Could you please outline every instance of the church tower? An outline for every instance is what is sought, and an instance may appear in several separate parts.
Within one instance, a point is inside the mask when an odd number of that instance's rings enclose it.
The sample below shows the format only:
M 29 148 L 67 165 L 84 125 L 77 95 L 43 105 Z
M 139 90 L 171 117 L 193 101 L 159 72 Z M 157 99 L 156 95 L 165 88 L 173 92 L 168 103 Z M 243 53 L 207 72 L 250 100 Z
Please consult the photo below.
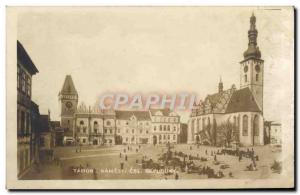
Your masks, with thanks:
M 261 58 L 261 53 L 258 46 L 257 45 L 257 37 L 258 33 L 256 29 L 256 18 L 253 13 L 250 19 L 250 28 L 248 31 L 248 37 L 249 41 L 248 44 L 248 48 L 244 53 L 244 60 L 240 62 L 240 88 L 244 88 L 248 87 L 252 93 L 261 111 L 263 111 L 263 84 L 264 74 L 263 76 L 264 68 L 264 62 Z
M 67 75 L 64 82 L 63 86 L 60 92 L 59 93 L 59 98 L 61 109 L 61 127 L 65 129 L 66 129 L 65 134 L 68 135 L 72 136 L 73 128 L 73 121 L 74 113 L 75 113 L 77 109 L 78 99 L 78 94 L 75 88 L 71 75 Z

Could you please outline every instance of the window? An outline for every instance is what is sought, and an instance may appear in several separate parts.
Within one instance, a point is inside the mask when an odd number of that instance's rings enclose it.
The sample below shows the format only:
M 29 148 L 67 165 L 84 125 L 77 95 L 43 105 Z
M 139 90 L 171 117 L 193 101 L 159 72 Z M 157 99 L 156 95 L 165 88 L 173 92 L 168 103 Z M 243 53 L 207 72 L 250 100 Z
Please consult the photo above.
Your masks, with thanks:
M 259 136 L 259 119 L 257 115 L 255 115 L 253 122 L 253 132 L 254 136 Z
M 80 125 L 84 125 L 84 121 L 81 120 L 80 123 Z
M 45 146 L 45 141 L 44 137 L 40 137 L 40 146 L 43 147 Z
M 31 94 L 31 80 L 30 76 L 27 76 L 27 88 L 26 86 L 27 95 L 30 96 Z
M 243 129 L 242 133 L 243 131 L 243 136 L 247 136 L 248 134 L 248 117 L 249 116 L 245 115 L 243 117 Z
M 177 129 L 175 125 L 173 128 L 173 131 L 177 131 L 175 130 Z
M 25 72 L 22 72 L 22 76 L 21 81 L 22 79 L 21 84 L 21 88 L 24 93 L 25 93 L 26 89 L 26 77 Z
M 109 122 L 108 120 L 106 123 L 107 126 L 110 126 L 111 124 L 110 120 Z
M 244 75 L 244 79 L 246 83 L 247 81 L 247 75 Z
M 86 139 L 81 140 L 84 142 L 82 143 L 86 143 Z
M 259 79 L 259 75 L 257 73 L 256 75 L 256 81 L 260 80 Z
M 176 135 L 173 135 L 173 140 L 176 140 Z
M 24 134 L 25 128 L 25 112 L 23 111 L 21 111 L 21 134 Z
M 165 130 L 163 131 L 166 131 L 166 127 L 165 124 L 163 129 Z
M 110 134 L 112 134 L 112 129 L 110 129 Z
M 159 129 L 160 129 L 161 132 L 162 130 L 162 126 L 161 124 Z
M 98 127 L 98 122 L 96 121 L 94 121 L 94 132 L 97 133 Z
M 159 140 L 163 139 L 162 138 L 161 134 L 160 136 L 159 134 Z
M 167 128 L 168 131 L 170 131 L 170 125 L 168 125 Z
M 170 135 L 167 136 L 168 140 L 170 140 Z
M 26 115 L 26 134 L 30 133 L 30 116 L 28 112 Z
M 156 131 L 156 126 L 154 126 L 154 131 Z

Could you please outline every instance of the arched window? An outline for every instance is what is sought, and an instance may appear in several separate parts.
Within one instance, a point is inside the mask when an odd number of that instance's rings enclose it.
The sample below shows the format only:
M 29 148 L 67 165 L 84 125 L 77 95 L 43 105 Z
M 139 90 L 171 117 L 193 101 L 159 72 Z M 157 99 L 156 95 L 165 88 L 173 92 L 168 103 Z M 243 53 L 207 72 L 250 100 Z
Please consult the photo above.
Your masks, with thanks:
M 84 121 L 81 120 L 80 123 L 80 125 L 84 125 Z
M 106 123 L 107 126 L 110 126 L 111 124 L 110 120 L 109 122 L 108 120 Z
M 166 126 L 165 124 L 163 129 L 164 129 L 165 132 L 166 130 Z
M 247 136 L 248 134 L 248 117 L 249 116 L 245 115 L 243 117 L 243 129 L 242 133 L 243 131 L 243 136 Z
M 167 128 L 168 131 L 170 131 L 170 125 L 168 125 Z
M 173 131 L 176 131 L 176 126 L 174 126 L 173 129 Z
M 98 122 L 96 121 L 94 121 L 94 132 L 97 133 L 98 127 Z
M 173 140 L 176 140 L 176 135 L 174 134 L 173 136 Z
M 253 122 L 253 132 L 254 136 L 259 136 L 259 119 L 257 115 L 255 115 Z

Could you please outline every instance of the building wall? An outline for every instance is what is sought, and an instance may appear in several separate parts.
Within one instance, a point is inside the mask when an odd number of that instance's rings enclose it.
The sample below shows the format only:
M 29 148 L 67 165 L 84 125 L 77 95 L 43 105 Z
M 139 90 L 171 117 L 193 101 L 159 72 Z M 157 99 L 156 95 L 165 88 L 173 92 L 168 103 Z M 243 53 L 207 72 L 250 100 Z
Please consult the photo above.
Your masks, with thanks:
M 282 143 L 282 138 L 281 125 L 279 124 L 271 124 L 270 129 L 270 144 L 273 145 L 281 145 Z
M 31 143 L 31 104 L 31 74 L 25 69 L 23 65 L 18 63 L 17 68 L 17 75 L 18 79 L 17 86 L 17 147 L 18 163 L 17 161 L 18 167 L 18 176 L 21 176 L 31 165 L 34 160 L 33 156 L 31 156 L 31 150 L 32 152 Z
M 260 145 L 264 145 L 264 131 L 263 126 L 264 122 L 263 117 L 261 113 L 253 112 L 238 112 L 240 113 L 222 114 L 211 114 L 196 116 L 191 117 L 188 123 L 188 143 L 192 144 L 197 142 L 197 136 L 200 138 L 199 143 L 203 143 L 204 140 L 201 140 L 201 136 L 199 136 L 200 132 L 202 131 L 210 124 L 212 131 L 211 135 L 215 135 L 215 145 L 217 145 L 225 140 L 224 134 L 221 132 L 216 132 L 214 133 L 213 122 L 215 119 L 216 127 L 215 131 L 220 131 L 219 129 L 220 125 L 225 124 L 229 121 L 232 126 L 232 132 L 234 132 L 236 127 L 238 135 L 239 140 L 237 140 L 240 144 L 245 146 Z M 254 121 L 257 120 L 257 124 L 258 132 L 256 135 L 254 132 Z M 246 128 L 243 128 L 244 123 L 243 118 L 245 115 L 245 123 L 247 123 Z M 214 145 L 213 142 L 209 144 Z M 248 131 L 242 131 L 247 130 Z

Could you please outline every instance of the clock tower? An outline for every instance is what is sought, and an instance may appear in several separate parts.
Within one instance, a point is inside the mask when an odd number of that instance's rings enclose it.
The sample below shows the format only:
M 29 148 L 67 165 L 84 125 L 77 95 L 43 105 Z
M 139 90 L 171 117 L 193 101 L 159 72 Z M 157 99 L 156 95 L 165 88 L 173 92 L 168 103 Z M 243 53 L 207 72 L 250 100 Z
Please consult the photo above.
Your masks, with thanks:
M 63 86 L 60 92 L 59 93 L 59 98 L 61 109 L 61 127 L 65 129 L 65 135 L 67 135 L 72 136 L 73 130 L 73 123 L 74 113 L 75 113 L 77 109 L 78 99 L 78 94 L 75 88 L 71 75 L 67 75 L 64 82 Z
M 244 88 L 248 87 L 252 93 L 255 99 L 255 100 L 261 111 L 263 111 L 263 81 L 264 77 L 263 73 L 264 67 L 264 62 L 261 58 L 261 53 L 258 46 L 257 45 L 257 37 L 258 33 L 256 29 L 256 18 L 253 13 L 250 19 L 250 28 L 248 31 L 248 38 L 249 40 L 248 44 L 248 48 L 244 53 L 244 60 L 240 62 L 240 88 Z

